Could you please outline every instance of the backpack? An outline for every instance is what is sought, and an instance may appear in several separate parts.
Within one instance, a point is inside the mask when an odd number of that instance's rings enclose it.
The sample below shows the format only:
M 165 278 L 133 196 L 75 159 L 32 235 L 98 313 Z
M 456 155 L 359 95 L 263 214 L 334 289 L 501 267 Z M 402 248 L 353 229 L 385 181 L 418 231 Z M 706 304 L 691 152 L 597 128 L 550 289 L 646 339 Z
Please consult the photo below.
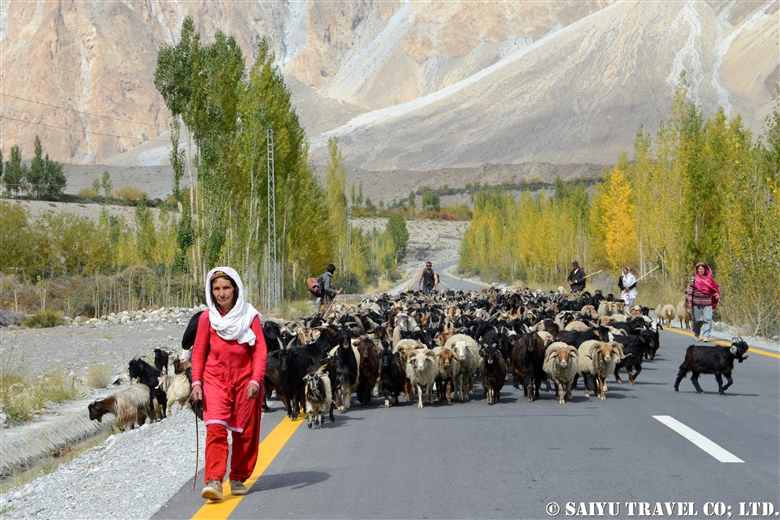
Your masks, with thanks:
M 321 277 L 316 278 L 310 277 L 305 280 L 309 291 L 316 297 L 322 297 L 323 295 L 322 286 L 322 282 Z

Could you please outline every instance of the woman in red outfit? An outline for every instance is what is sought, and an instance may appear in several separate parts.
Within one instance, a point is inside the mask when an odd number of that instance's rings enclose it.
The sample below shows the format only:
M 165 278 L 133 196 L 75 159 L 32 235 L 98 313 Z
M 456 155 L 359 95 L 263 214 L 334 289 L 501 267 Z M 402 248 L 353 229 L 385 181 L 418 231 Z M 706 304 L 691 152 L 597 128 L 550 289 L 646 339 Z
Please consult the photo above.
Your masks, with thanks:
M 258 396 L 262 394 L 266 363 L 267 351 L 258 311 L 244 299 L 242 282 L 236 271 L 228 267 L 218 267 L 208 272 L 206 294 L 209 311 L 201 314 L 192 354 L 192 388 L 190 398 L 193 402 L 203 401 L 203 418 L 206 426 L 205 469 L 204 479 L 206 484 L 201 497 L 212 500 L 223 500 L 222 484 L 226 471 L 228 455 L 228 430 L 232 435 L 232 450 L 230 474 L 230 490 L 233 495 L 243 495 L 248 492 L 243 482 L 251 476 L 257 459 L 261 415 Z

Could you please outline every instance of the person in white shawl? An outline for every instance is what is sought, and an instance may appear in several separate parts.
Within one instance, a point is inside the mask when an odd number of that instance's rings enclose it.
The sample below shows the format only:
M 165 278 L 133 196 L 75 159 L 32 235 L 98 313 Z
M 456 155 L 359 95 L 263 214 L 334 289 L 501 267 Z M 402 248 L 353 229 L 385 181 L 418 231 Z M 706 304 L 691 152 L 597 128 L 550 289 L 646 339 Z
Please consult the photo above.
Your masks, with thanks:
M 202 403 L 203 418 L 206 429 L 205 462 L 203 498 L 210 500 L 224 499 L 222 484 L 230 458 L 230 490 L 233 495 L 245 495 L 249 489 L 243 484 L 251 476 L 257 461 L 261 416 L 259 398 L 262 394 L 266 367 L 267 351 L 258 311 L 244 299 L 244 288 L 238 273 L 230 267 L 223 266 L 211 270 L 207 276 L 205 297 L 210 310 L 201 314 L 192 353 L 192 387 L 190 398 L 194 403 Z M 228 441 L 228 432 L 232 432 L 232 445 Z
M 636 282 L 635 276 L 630 272 L 629 268 L 624 266 L 622 269 L 622 275 L 619 279 L 618 285 L 621 290 L 621 298 L 624 301 L 627 308 L 632 306 L 637 295 Z

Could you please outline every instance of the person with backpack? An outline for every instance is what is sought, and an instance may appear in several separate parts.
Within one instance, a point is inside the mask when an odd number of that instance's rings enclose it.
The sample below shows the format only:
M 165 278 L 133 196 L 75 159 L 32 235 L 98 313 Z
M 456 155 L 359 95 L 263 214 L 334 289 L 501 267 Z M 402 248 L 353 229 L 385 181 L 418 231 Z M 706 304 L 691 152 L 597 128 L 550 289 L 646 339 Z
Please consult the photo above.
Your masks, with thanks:
M 335 290 L 332 284 L 332 278 L 336 268 L 334 264 L 329 264 L 327 267 L 326 272 L 321 275 L 317 280 L 320 284 L 322 295 L 322 302 L 323 308 L 327 308 L 335 298 L 338 295 L 342 293 L 342 289 Z
M 422 271 L 420 276 L 418 280 L 418 292 L 422 286 L 422 292 L 428 292 L 436 289 L 439 282 L 439 277 L 437 273 L 432 269 L 432 263 L 427 261 L 425 267 Z

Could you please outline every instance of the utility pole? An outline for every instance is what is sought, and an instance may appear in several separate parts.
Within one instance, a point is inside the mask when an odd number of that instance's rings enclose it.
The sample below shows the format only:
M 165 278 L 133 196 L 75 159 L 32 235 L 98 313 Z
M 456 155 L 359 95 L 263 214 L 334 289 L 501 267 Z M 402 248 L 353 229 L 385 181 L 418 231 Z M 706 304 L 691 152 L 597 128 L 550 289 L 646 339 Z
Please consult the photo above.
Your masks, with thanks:
M 277 259 L 277 243 L 275 197 L 275 177 L 274 154 L 274 140 L 273 129 L 269 128 L 267 130 L 267 260 L 267 272 L 266 276 L 267 296 L 266 305 L 268 309 L 275 308 L 278 302 L 281 291 L 280 286 L 279 267 Z

